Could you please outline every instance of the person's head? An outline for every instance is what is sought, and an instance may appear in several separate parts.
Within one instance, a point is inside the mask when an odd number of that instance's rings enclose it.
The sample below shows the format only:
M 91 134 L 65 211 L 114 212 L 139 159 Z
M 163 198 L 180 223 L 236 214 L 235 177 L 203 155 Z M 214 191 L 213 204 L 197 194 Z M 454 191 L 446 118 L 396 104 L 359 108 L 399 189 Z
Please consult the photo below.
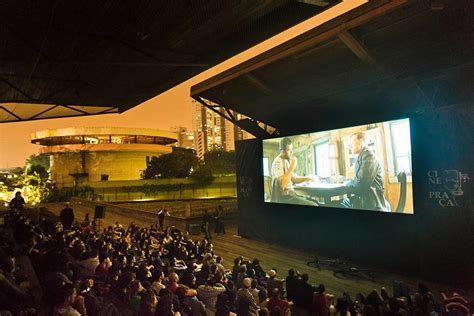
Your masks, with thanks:
M 57 293 L 58 301 L 62 302 L 63 303 L 72 304 L 75 302 L 77 294 L 76 295 L 76 290 L 73 284 L 71 283 L 66 283 L 60 287 Z
M 286 159 L 290 159 L 293 153 L 293 146 L 292 142 L 290 138 L 285 137 L 280 141 L 279 148 L 280 152 L 283 156 Z
M 346 300 L 342 298 L 338 298 L 336 302 L 336 306 L 335 307 L 338 312 L 340 312 L 341 315 L 345 315 L 347 311 L 348 307 L 347 301 Z
M 187 292 L 186 288 L 185 288 L 181 286 L 176 289 L 176 295 L 179 299 L 181 302 L 186 296 L 186 292 Z
M 156 311 L 156 315 L 170 316 L 174 314 L 173 311 L 173 299 L 171 295 L 167 295 L 161 296 L 160 294 L 160 298 L 158 302 Z
M 322 294 L 323 293 L 325 292 L 325 288 L 324 284 L 319 284 L 319 286 L 317 288 L 317 292 Z
M 307 273 L 305 273 L 301 275 L 301 279 L 304 283 L 308 282 L 309 278 L 309 277 Z
M 222 257 L 218 256 L 216 258 L 216 263 L 222 263 L 223 260 Z
M 139 280 L 133 280 L 130 284 L 130 289 L 132 294 L 134 295 L 139 293 L 143 291 L 144 289 Z
M 351 139 L 350 148 L 352 153 L 355 154 L 359 154 L 365 146 L 366 144 L 366 140 L 365 133 L 363 132 L 358 132 L 353 134 L 352 134 L 350 138 Z
M 276 299 L 277 298 L 279 297 L 279 289 L 277 288 L 273 288 L 275 289 L 272 289 L 271 297 Z
M 422 295 L 425 295 L 429 293 L 430 291 L 426 284 L 421 282 L 418 285 L 418 293 Z
M 156 305 L 158 301 L 154 292 L 152 291 L 154 290 L 146 290 L 143 295 L 141 300 L 141 304 L 148 307 L 150 306 L 154 306 Z
M 294 269 L 289 269 L 288 272 L 288 276 L 293 277 L 295 276 L 295 272 Z
M 251 286 L 252 289 L 256 289 L 258 284 L 258 281 L 256 279 L 252 279 Z
M 20 198 L 21 196 L 21 192 L 19 191 L 18 190 L 15 194 L 15 198 Z
M 270 278 L 275 278 L 276 276 L 276 271 L 273 269 L 272 269 L 268 271 L 268 274 Z
M 162 270 L 160 269 L 159 269 L 153 273 L 153 280 L 161 283 L 164 279 L 164 274 Z
M 243 282 L 243 286 L 244 288 L 249 289 L 251 286 L 252 279 L 250 278 L 244 278 Z
M 240 265 L 241 261 L 241 258 L 240 257 L 236 257 L 234 260 L 234 265 Z
M 177 284 L 179 281 L 179 277 L 175 272 L 171 272 L 173 273 L 170 273 L 168 279 L 169 277 L 169 282 L 172 283 Z

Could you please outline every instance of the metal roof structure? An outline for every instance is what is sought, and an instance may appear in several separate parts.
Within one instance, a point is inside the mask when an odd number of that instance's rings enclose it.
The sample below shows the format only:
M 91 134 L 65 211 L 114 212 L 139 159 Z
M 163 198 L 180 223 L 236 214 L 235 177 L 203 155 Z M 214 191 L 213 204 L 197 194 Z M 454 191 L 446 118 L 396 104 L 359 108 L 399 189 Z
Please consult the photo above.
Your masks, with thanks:
M 155 0 L 120 1 L 100 0 L 93 1 L 25 0 L 5 0 L 0 3 L 0 33 L 1 37 L 0 64 L 0 122 L 20 121 L 61 117 L 123 112 L 163 92 L 238 53 L 338 3 L 341 0 L 282 0 L 266 1 L 244 0 L 203 0 L 181 1 Z
M 401 0 L 371 0 L 366 3 L 342 15 L 327 21 L 281 45 L 193 86 L 191 90 L 192 97 L 198 100 L 256 136 L 286 135 L 345 126 L 349 124 L 365 124 L 375 119 L 403 117 L 428 108 L 433 109 L 450 106 L 474 107 L 474 20 L 472 15 L 474 3 L 468 0 L 405 1 Z M 245 115 L 246 119 L 236 120 L 235 112 Z M 207 100 L 217 105 L 209 106 Z

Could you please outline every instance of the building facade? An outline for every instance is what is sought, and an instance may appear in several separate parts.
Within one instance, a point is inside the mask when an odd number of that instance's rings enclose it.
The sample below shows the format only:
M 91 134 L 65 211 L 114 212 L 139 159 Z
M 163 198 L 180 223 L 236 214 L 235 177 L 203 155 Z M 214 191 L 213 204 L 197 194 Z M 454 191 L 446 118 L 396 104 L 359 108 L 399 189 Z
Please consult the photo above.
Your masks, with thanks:
M 59 187 L 71 187 L 86 182 L 132 180 L 138 180 L 152 157 L 173 152 L 171 145 L 178 141 L 177 134 L 172 132 L 138 128 L 107 127 L 103 128 L 91 127 L 80 128 L 79 127 L 39 131 L 31 135 L 31 143 L 43 146 L 39 153 L 50 155 L 51 179 Z
M 170 131 L 177 134 L 178 138 L 178 142 L 172 146 L 174 146 L 188 149 L 192 149 L 195 150 L 195 140 L 194 132 L 190 131 L 188 131 L 188 128 L 179 126 L 180 127 L 172 127 L 171 126 Z
M 227 151 L 235 150 L 235 141 L 245 139 L 254 138 L 251 134 L 243 130 L 217 113 L 203 106 L 197 100 L 192 100 L 194 111 L 193 129 L 194 133 L 194 144 L 198 158 L 202 158 L 206 152 L 216 147 L 220 147 Z M 241 114 L 233 113 L 238 119 L 241 119 Z

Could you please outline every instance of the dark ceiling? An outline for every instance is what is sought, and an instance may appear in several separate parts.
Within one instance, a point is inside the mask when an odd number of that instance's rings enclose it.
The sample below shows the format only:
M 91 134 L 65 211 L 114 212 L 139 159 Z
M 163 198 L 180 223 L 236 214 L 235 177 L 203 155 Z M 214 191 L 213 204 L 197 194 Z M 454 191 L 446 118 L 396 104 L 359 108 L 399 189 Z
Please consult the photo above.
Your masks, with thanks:
M 96 0 L 61 1 L 57 0 L 5 0 L 0 2 L 0 121 L 24 120 L 54 117 L 43 105 L 38 112 L 19 113 L 21 106 L 10 103 L 48 104 L 64 111 L 57 116 L 84 115 L 102 112 L 122 112 L 165 91 L 220 62 L 328 8 L 340 0 L 311 1 L 283 0 L 266 1 L 246 0 L 197 0 L 191 1 L 147 0 L 126 1 Z M 89 111 L 63 107 L 68 105 L 105 107 L 101 110 Z
M 292 42 L 227 71 L 192 87 L 192 96 L 204 98 L 274 127 L 283 135 L 372 122 L 377 119 L 404 117 L 423 109 L 450 106 L 474 106 L 474 34 L 473 1 L 459 0 L 455 1 L 410 1 L 404 4 L 400 1 L 373 1 L 349 14 L 338 18 L 297 38 Z M 255 128 L 247 124 L 242 126 L 255 134 Z M 302 43 L 302 49 L 297 50 L 292 48 Z M 383 9 L 384 4 L 392 7 Z M 307 44 L 313 38 L 313 44 Z M 273 62 L 264 62 L 272 58 Z

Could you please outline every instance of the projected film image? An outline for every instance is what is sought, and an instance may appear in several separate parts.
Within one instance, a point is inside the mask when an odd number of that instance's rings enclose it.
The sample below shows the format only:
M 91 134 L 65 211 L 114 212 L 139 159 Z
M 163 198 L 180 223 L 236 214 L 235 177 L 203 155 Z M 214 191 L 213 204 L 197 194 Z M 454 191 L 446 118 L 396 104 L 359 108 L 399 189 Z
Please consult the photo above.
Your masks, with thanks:
M 412 169 L 410 131 L 409 119 L 396 120 L 299 135 L 263 140 L 263 161 L 264 195 L 265 202 L 355 209 L 396 213 L 413 214 Z

